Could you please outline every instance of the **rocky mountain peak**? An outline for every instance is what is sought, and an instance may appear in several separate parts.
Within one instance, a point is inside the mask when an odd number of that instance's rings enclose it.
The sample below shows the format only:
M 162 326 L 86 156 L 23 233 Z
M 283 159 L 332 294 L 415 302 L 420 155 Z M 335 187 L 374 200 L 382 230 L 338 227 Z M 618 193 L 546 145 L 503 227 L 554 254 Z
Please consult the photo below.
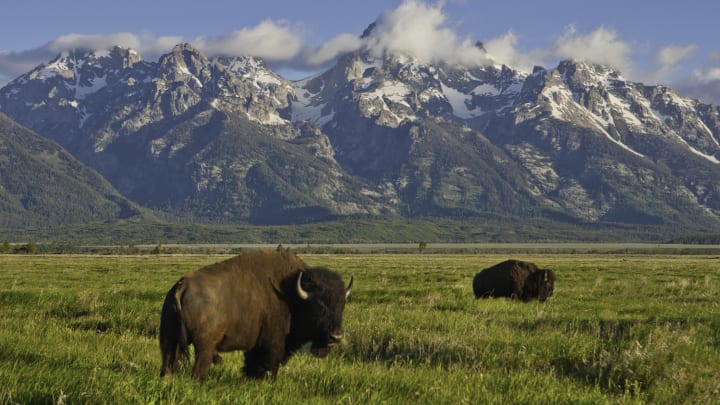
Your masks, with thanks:
M 574 221 L 630 221 L 634 215 L 649 223 L 663 223 L 665 214 L 679 219 L 684 211 L 695 218 L 720 216 L 720 110 L 683 97 L 668 88 L 630 82 L 608 66 L 568 60 L 553 68 L 536 68 L 530 74 L 505 65 L 468 66 L 439 62 L 425 63 L 403 54 L 373 55 L 366 48 L 340 57 L 335 66 L 311 78 L 292 83 L 269 69 L 262 59 L 246 56 L 209 58 L 190 44 L 178 44 L 157 62 L 146 62 L 130 49 L 114 48 L 106 52 L 68 52 L 0 89 L 0 109 L 20 123 L 56 141 L 106 176 L 122 193 L 155 208 L 178 210 L 207 219 L 217 210 L 225 221 L 270 220 L 278 210 L 314 218 L 320 215 L 386 213 L 409 215 L 548 215 Z M 372 37 L 373 25 L 363 34 Z
M 565 60 L 560 62 L 556 69 L 560 74 L 565 82 L 571 87 L 596 87 L 600 86 L 607 87 L 618 81 L 625 81 L 620 72 L 608 66 L 599 64 L 569 60 Z
M 213 78 L 209 60 L 205 55 L 188 43 L 183 43 L 175 46 L 171 52 L 162 56 L 158 61 L 162 77 L 170 81 L 187 81 L 190 77 L 189 85 L 197 91 Z

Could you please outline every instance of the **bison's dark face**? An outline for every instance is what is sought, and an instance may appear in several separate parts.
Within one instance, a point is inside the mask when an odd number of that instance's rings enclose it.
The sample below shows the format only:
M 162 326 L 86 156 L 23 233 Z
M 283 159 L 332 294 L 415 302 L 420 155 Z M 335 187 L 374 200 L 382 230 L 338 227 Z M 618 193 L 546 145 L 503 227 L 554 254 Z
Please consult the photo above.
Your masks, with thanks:
M 536 276 L 539 278 L 538 285 L 538 300 L 543 303 L 547 298 L 553 295 L 554 289 L 555 276 L 554 271 L 545 269 L 541 269 L 536 272 Z
M 341 279 L 337 274 L 324 269 L 311 269 L 300 274 L 297 280 L 297 294 L 304 302 L 304 317 L 307 323 L 304 327 L 306 328 L 311 342 L 310 352 L 317 357 L 324 357 L 329 353 L 332 345 L 340 342 L 343 338 L 342 322 L 344 307 L 352 289 L 353 278 L 346 288 Z

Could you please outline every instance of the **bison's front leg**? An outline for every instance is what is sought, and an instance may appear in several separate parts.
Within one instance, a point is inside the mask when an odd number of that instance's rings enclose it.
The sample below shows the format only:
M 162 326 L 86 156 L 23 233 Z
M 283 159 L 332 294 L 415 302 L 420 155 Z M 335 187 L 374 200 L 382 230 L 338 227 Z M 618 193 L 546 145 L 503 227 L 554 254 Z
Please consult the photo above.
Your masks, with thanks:
M 245 364 L 243 370 L 248 377 L 255 378 L 266 378 L 270 372 L 271 368 L 269 352 L 263 348 L 257 347 L 244 352 L 244 362 Z
M 243 371 L 248 377 L 255 378 L 259 378 L 276 377 L 280 364 L 280 356 L 271 350 L 261 347 L 257 347 L 245 352 L 245 365 Z

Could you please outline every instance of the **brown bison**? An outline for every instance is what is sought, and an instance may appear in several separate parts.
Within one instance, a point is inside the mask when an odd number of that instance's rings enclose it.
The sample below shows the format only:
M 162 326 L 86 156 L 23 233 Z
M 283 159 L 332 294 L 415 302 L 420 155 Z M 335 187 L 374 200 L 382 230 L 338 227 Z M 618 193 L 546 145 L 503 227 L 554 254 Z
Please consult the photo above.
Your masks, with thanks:
M 173 374 L 177 368 L 179 358 L 188 356 L 190 343 L 194 345 L 195 357 L 192 377 L 202 381 L 207 375 L 211 364 L 220 362 L 219 352 L 245 350 L 244 372 L 248 376 L 258 378 L 276 376 L 279 366 L 287 361 L 292 354 L 310 341 L 312 354 L 322 357 L 329 353 L 331 345 L 340 342 L 343 337 L 341 325 L 344 307 L 352 288 L 352 276 L 346 289 L 339 274 L 324 268 L 310 268 L 299 258 L 290 252 L 250 252 L 185 274 L 167 293 L 162 309 L 159 336 L 162 359 L 161 376 Z
M 476 298 L 499 297 L 507 297 L 513 299 L 520 299 L 526 302 L 537 298 L 541 303 L 553 294 L 555 278 L 553 270 L 540 269 L 533 263 L 516 260 L 508 260 L 483 270 L 475 275 L 473 282 L 473 289 Z

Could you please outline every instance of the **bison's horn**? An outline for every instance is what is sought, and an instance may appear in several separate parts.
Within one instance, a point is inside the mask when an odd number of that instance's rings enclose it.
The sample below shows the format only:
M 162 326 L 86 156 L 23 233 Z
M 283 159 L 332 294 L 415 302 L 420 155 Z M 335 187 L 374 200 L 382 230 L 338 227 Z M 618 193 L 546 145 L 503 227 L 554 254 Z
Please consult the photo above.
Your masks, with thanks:
M 297 291 L 298 295 L 302 300 L 306 300 L 310 299 L 311 296 L 308 292 L 303 289 L 301 283 L 301 279 L 303 274 L 304 273 L 300 272 L 297 279 Z
M 351 278 L 347 287 L 346 286 L 345 297 L 347 300 L 350 295 L 353 287 L 353 282 L 354 280 L 352 275 Z

